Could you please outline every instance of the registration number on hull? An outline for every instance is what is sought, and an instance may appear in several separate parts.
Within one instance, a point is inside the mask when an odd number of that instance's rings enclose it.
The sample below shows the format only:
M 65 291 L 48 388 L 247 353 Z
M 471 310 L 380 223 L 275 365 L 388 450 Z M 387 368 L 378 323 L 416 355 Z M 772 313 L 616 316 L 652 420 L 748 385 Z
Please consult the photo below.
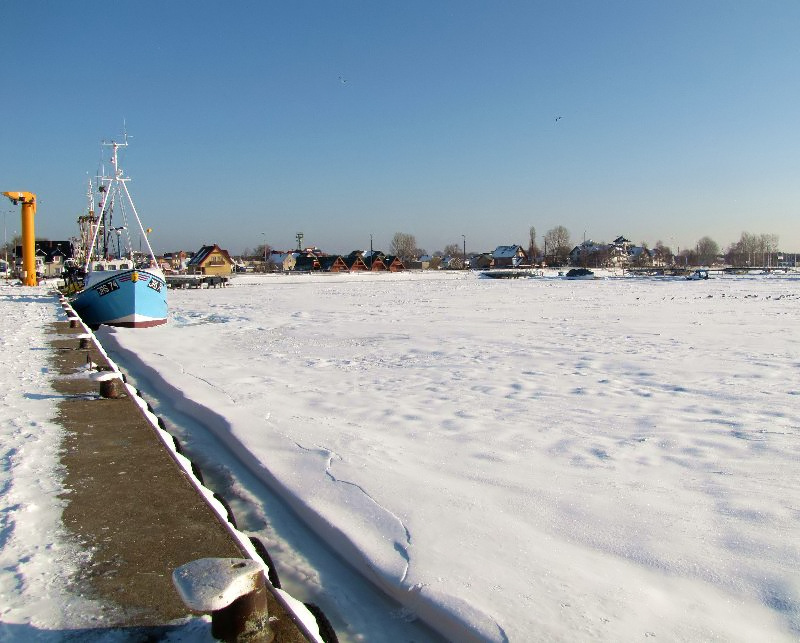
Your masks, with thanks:
M 115 280 L 111 280 L 96 287 L 95 289 L 101 297 L 121 288 Z

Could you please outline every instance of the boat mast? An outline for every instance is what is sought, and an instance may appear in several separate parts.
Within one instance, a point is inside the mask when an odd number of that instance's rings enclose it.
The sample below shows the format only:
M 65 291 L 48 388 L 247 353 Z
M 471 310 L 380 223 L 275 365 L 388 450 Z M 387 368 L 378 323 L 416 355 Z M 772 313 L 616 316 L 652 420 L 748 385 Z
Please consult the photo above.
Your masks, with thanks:
M 114 170 L 114 180 L 117 186 L 119 186 L 120 198 L 123 190 L 137 223 L 141 237 L 144 237 L 145 243 L 153 265 L 157 264 L 155 255 L 149 242 L 148 236 L 145 231 L 127 186 L 130 177 L 123 177 L 123 171 L 118 164 L 118 156 L 117 151 L 119 147 L 127 147 L 128 143 L 127 131 L 124 134 L 124 143 L 117 143 L 113 141 L 109 144 L 113 147 L 112 162 Z M 129 249 L 132 254 L 133 251 L 132 244 L 128 235 Z
M 93 184 L 91 178 L 88 180 L 87 195 L 87 214 L 79 216 L 78 220 L 80 235 L 78 250 L 78 257 L 80 261 L 84 266 L 84 270 L 88 269 L 88 265 L 94 252 L 94 241 L 96 237 L 95 223 L 99 222 L 94 212 L 94 203 Z
M 122 169 L 119 165 L 118 150 L 128 146 L 128 138 L 125 131 L 123 143 L 113 141 L 109 142 L 103 141 L 101 145 L 112 148 L 110 161 L 112 165 L 112 177 L 103 176 L 100 180 L 99 190 L 102 195 L 100 205 L 102 224 L 98 225 L 94 232 L 93 246 L 101 227 L 103 231 L 103 254 L 107 257 L 109 249 L 109 235 L 115 231 L 119 236 L 125 227 L 111 228 L 111 213 L 118 198 L 120 207 L 123 207 L 123 191 L 136 220 L 141 235 L 144 239 L 151 261 L 156 265 L 156 259 L 127 186 L 130 177 L 125 177 Z M 126 230 L 128 251 L 132 253 L 133 249 L 130 237 L 130 232 Z

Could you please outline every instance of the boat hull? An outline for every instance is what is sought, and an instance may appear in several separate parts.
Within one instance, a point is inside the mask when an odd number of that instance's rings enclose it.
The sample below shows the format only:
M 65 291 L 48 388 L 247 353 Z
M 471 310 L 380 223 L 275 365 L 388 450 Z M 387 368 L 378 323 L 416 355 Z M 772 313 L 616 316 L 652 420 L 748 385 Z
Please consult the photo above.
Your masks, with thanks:
M 74 295 L 70 301 L 73 308 L 88 326 L 97 327 L 102 324 L 114 326 L 139 328 L 160 325 L 167 321 L 166 283 L 162 277 L 145 270 L 135 270 L 108 271 L 99 278 L 96 273 L 86 287 Z

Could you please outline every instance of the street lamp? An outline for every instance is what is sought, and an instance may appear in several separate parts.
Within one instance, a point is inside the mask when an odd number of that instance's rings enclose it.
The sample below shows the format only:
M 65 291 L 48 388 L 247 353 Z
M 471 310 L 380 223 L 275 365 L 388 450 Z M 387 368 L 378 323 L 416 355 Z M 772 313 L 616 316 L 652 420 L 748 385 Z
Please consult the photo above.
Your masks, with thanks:
M 266 274 L 267 270 L 267 249 L 266 238 L 266 234 L 267 233 L 263 232 L 261 233 L 264 239 L 263 249 L 264 251 L 264 271 Z
M 464 269 L 468 268 L 467 267 L 467 260 L 466 251 L 465 236 L 466 235 L 462 234 L 463 248 L 463 257 Z

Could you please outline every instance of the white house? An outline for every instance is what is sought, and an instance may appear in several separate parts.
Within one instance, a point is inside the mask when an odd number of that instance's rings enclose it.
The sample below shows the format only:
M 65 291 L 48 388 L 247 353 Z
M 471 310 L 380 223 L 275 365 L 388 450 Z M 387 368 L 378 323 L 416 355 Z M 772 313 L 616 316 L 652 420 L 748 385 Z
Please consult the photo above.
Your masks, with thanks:
M 520 245 L 511 245 L 509 246 L 498 246 L 492 254 L 495 268 L 515 268 L 521 265 L 531 264 L 526 252 Z
M 267 265 L 274 265 L 277 270 L 283 272 L 290 271 L 295 267 L 297 254 L 292 253 L 273 253 L 269 255 Z

